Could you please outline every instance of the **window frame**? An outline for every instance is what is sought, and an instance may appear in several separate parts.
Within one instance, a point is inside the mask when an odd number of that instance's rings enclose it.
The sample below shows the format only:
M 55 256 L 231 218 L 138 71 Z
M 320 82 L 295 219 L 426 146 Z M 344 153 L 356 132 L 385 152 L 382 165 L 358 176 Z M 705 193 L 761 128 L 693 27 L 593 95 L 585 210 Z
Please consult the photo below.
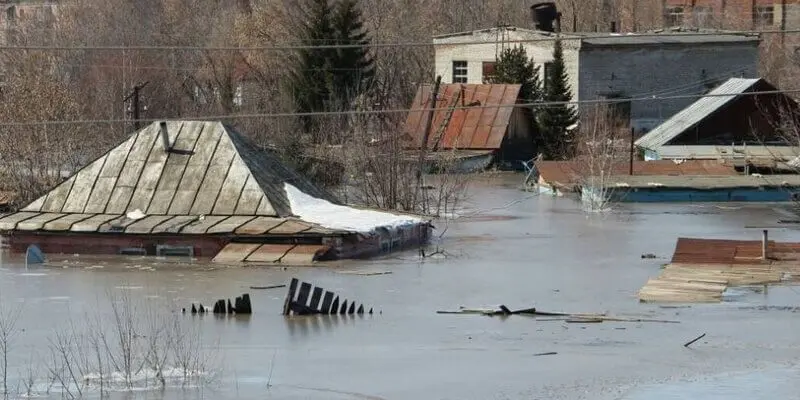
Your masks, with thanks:
M 675 27 L 682 26 L 685 21 L 686 9 L 682 6 L 669 6 L 665 11 L 665 20 L 667 26 L 671 27 Z
M 769 27 L 775 25 L 775 9 L 774 5 L 756 5 L 753 14 L 753 21 L 755 27 Z
M 494 79 L 496 75 L 496 69 L 497 61 L 483 61 L 482 64 L 482 82 L 485 84 L 493 83 Z M 488 75 L 487 70 L 492 70 Z
M 452 60 L 452 83 L 468 83 L 468 71 L 469 65 L 468 61 L 464 60 Z

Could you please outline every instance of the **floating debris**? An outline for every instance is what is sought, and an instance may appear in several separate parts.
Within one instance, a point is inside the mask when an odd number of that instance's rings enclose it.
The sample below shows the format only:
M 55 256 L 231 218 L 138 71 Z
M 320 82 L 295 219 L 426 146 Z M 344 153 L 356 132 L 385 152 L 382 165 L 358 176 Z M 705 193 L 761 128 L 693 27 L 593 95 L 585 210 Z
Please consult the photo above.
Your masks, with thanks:
M 300 282 L 297 278 L 292 278 L 283 307 L 283 315 L 331 315 L 335 314 L 346 315 L 352 315 L 356 314 L 361 315 L 365 313 L 365 309 L 363 303 L 356 308 L 356 302 L 350 302 L 348 305 L 348 299 L 343 299 L 340 307 L 340 297 L 334 293 L 312 285 L 306 282 Z M 368 314 L 373 314 L 373 309 L 369 308 Z
M 679 321 L 654 319 L 619 317 L 610 316 L 603 314 L 549 312 L 539 311 L 535 308 L 529 308 L 512 311 L 507 306 L 501 305 L 496 309 L 467 308 L 462 306 L 458 311 L 437 311 L 437 314 L 467 314 L 491 316 L 527 315 L 536 317 L 540 316 L 555 317 L 561 317 L 559 318 L 537 319 L 537 321 L 564 321 L 570 323 L 590 323 L 613 322 L 642 322 L 665 323 L 679 323 Z
M 282 288 L 288 286 L 285 284 L 279 284 L 281 285 L 277 285 L 257 286 L 250 286 L 249 288 L 253 290 L 264 290 L 269 289 Z
M 392 274 L 392 271 L 336 271 L 336 273 L 348 275 L 369 276 L 385 275 Z

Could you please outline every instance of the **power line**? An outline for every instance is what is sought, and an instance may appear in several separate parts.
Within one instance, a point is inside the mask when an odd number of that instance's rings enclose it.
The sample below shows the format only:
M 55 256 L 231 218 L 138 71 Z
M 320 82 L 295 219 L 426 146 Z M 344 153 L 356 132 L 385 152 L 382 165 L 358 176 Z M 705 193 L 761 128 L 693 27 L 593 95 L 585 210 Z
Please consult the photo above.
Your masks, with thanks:
M 100 51 L 143 50 L 174 51 L 180 50 L 203 51 L 276 51 L 322 49 L 341 49 L 371 47 L 378 48 L 409 47 L 427 47 L 436 46 L 434 42 L 374 42 L 367 44 L 287 44 L 263 46 L 190 46 L 146 45 L 123 46 L 119 45 L 97 46 L 58 46 L 12 45 L 0 46 L 0 51 L 21 50 L 62 51 L 78 51 L 93 50 Z M 675 32 L 586 35 L 565 33 L 555 34 L 549 37 L 508 40 L 504 43 L 515 44 L 562 41 L 575 41 L 605 39 L 638 38 L 693 37 L 718 36 L 748 36 L 752 37 L 763 34 L 793 34 L 800 33 L 800 28 L 790 30 L 760 30 L 705 32 Z M 466 40 L 461 42 L 447 44 L 468 45 L 480 45 L 494 42 L 478 40 L 471 41 Z
M 712 93 L 693 95 L 660 96 L 649 96 L 634 98 L 584 100 L 574 101 L 561 101 L 506 104 L 428 108 L 373 110 L 348 110 L 340 111 L 298 112 L 250 114 L 235 114 L 173 118 L 158 118 L 140 119 L 141 122 L 196 120 L 250 119 L 271 118 L 300 117 L 354 115 L 372 115 L 438 111 L 483 109 L 494 108 L 522 108 L 568 106 L 587 104 L 610 104 L 632 102 L 696 99 L 711 97 L 733 97 L 778 94 L 800 93 L 800 89 L 785 90 L 756 91 L 732 94 L 718 94 Z M 0 122 L 0 127 L 11 127 L 53 125 L 103 124 L 127 123 L 132 121 L 125 119 L 101 119 L 99 120 L 61 120 L 18 122 Z

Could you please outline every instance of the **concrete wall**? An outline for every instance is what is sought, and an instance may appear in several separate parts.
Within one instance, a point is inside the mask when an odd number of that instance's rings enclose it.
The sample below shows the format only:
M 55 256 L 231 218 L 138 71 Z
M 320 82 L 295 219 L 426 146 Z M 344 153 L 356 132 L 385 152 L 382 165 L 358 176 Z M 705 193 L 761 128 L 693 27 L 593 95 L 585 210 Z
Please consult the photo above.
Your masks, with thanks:
M 691 47 L 681 46 L 626 46 L 583 48 L 580 55 L 579 96 L 580 100 L 591 100 L 603 95 L 616 94 L 630 98 L 653 96 L 673 96 L 698 95 L 709 91 L 702 81 L 714 79 L 718 84 L 731 77 L 757 78 L 758 50 L 755 44 L 720 45 L 716 44 L 697 44 Z M 637 101 L 631 103 L 631 118 L 633 127 L 641 131 L 649 130 L 695 101 L 697 98 L 663 100 Z

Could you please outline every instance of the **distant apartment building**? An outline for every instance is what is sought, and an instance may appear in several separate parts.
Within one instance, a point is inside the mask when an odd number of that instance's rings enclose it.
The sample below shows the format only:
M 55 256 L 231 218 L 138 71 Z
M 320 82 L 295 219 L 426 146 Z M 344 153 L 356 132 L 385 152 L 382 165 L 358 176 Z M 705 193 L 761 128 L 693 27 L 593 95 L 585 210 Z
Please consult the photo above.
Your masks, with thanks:
M 52 21 L 57 15 L 58 2 L 53 0 L 45 1 L 5 0 L 0 0 L 0 43 L 7 45 L 14 42 L 15 37 L 19 32 L 20 25 L 26 22 L 45 22 Z
M 800 0 L 665 0 L 664 22 L 666 26 L 691 26 L 712 28 L 766 30 L 797 29 L 800 25 Z

